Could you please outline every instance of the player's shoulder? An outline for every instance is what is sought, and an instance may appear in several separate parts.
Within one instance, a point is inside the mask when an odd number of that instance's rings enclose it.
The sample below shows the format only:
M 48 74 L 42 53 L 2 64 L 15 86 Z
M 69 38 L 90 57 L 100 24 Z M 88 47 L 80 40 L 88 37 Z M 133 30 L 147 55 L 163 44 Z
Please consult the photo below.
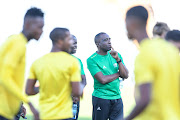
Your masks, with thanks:
M 80 63 L 82 63 L 81 59 L 73 55 Z
M 96 52 L 92 54 L 87 60 L 88 61 L 90 61 L 97 58 L 97 53 Z
M 8 43 L 19 45 L 23 45 L 27 43 L 27 38 L 21 33 L 17 34 L 14 34 L 8 37 L 6 41 Z

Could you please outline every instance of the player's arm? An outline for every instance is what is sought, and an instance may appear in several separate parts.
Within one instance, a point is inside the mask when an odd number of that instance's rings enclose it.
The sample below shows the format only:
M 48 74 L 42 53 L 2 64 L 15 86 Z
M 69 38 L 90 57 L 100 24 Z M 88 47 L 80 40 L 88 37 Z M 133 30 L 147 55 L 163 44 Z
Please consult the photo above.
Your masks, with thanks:
M 136 105 L 130 114 L 125 120 L 131 120 L 135 118 L 137 116 L 147 107 L 151 100 L 151 98 L 152 84 L 150 83 L 146 83 L 144 84 L 143 84 L 138 87 L 140 91 L 140 97 L 137 102 Z
M 75 62 L 74 60 L 71 66 L 70 75 L 71 82 L 72 92 L 72 96 L 77 97 L 81 96 L 83 92 L 83 90 L 85 86 L 86 85 L 82 83 L 81 78 L 81 74 L 80 70 L 79 61 L 76 60 Z
M 79 58 L 81 69 L 81 79 L 82 79 L 81 83 L 84 84 L 84 87 L 87 85 L 86 78 L 83 65 L 81 60 Z
M 37 81 L 37 78 L 35 72 L 35 62 L 34 62 L 31 67 L 30 69 L 29 78 L 27 81 L 26 86 L 26 90 L 25 90 L 27 95 L 37 95 L 35 94 L 39 93 L 39 87 L 37 87 L 35 86 Z
M 27 98 L 27 96 L 23 94 L 23 91 L 19 88 L 15 82 L 14 78 L 15 74 L 18 71 L 15 71 L 15 68 L 18 67 L 19 61 L 21 61 L 22 58 L 24 54 L 25 48 L 18 43 L 17 44 L 12 46 L 13 47 L 9 49 L 2 61 L 2 63 L 0 75 L 0 85 L 6 89 L 9 93 L 26 103 L 30 102 L 29 101 Z
M 129 73 L 127 69 L 123 63 L 123 62 L 122 58 L 120 58 L 117 51 L 113 51 L 115 50 L 113 48 L 110 53 L 113 58 L 116 59 L 117 63 L 118 61 L 119 69 L 119 73 L 121 78 L 123 78 L 127 79 L 129 75 Z
M 127 69 L 123 63 L 121 62 L 117 64 L 119 65 L 119 73 L 121 78 L 127 79 L 129 77 L 129 73 Z M 118 62 L 121 61 L 121 59 L 119 57 L 116 61 Z
M 81 75 L 81 79 L 82 79 L 81 83 L 84 84 L 84 88 L 87 84 L 86 79 L 86 76 L 85 75 Z
M 71 82 L 72 90 L 72 96 L 77 97 L 81 96 L 83 94 L 83 90 L 85 86 L 83 86 L 85 85 L 80 82 Z
M 26 85 L 26 94 L 29 95 L 35 95 L 39 93 L 39 87 L 35 87 L 36 81 L 38 80 L 34 79 L 28 79 Z
M 94 77 L 96 79 L 102 84 L 106 84 L 111 82 L 117 79 L 117 77 L 118 79 L 120 75 L 121 74 L 117 73 L 110 75 L 103 75 L 103 73 L 101 72 L 99 72 L 95 74 Z
M 93 77 L 94 75 L 94 78 L 98 80 L 101 84 L 106 84 L 115 80 L 118 78 L 119 78 L 120 74 L 118 73 L 117 73 L 110 75 L 103 75 L 103 74 L 98 66 L 95 62 L 95 61 L 89 58 L 87 61 L 87 65 L 90 72 Z

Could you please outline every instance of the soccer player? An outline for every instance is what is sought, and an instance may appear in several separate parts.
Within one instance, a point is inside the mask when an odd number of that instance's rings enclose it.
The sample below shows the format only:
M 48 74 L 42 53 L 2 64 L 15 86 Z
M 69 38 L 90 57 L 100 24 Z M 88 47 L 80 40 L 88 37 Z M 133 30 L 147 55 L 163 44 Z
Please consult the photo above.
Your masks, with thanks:
M 175 45 L 179 50 L 180 52 L 180 31 L 178 30 L 171 30 L 173 31 L 169 31 L 166 35 L 165 39 Z
M 165 37 L 168 31 L 170 31 L 170 29 L 166 23 L 161 22 L 157 22 L 153 29 L 153 36 L 155 37 L 159 37 L 165 39 Z
M 76 113 L 73 118 L 75 120 L 79 119 L 78 118 L 79 112 L 79 106 L 80 108 L 79 104 L 80 106 L 79 100 L 80 102 L 80 97 L 74 97 L 73 95 L 73 109 Z M 81 80 L 82 84 L 84 84 L 84 88 L 86 86 L 87 82 L 86 83 L 86 78 L 83 66 L 82 61 L 78 58 L 73 55 L 76 59 L 77 58 L 80 64 L 81 68 L 81 74 L 82 82 Z M 75 54 L 77 49 L 77 39 L 73 34 L 72 36 L 72 41 L 71 50 L 70 54 Z
M 136 59 L 135 64 L 135 75 L 136 85 L 139 91 L 139 97 L 135 106 L 132 111 L 126 119 L 127 120 L 131 120 L 135 118 L 139 120 L 178 120 L 180 117 L 180 107 L 179 97 L 180 93 L 179 89 L 180 61 L 178 51 L 174 46 L 170 44 L 166 41 L 160 38 L 153 38 L 153 40 L 149 40 L 146 29 L 146 27 L 148 16 L 148 12 L 144 7 L 140 6 L 136 6 L 128 10 L 126 14 L 126 25 L 128 33 L 131 38 L 137 39 L 140 44 L 140 52 Z
M 36 81 L 38 80 L 40 85 L 40 97 L 39 101 L 40 109 L 40 118 L 43 119 L 62 119 L 69 120 L 73 117 L 72 108 L 72 103 L 73 103 L 71 95 L 77 97 L 81 96 L 83 91 L 84 86 L 81 82 L 80 67 L 79 62 L 76 58 L 69 54 L 71 45 L 71 35 L 68 29 L 64 28 L 55 28 L 50 34 L 50 39 L 52 40 L 53 46 L 51 52 L 45 55 L 39 59 L 34 62 L 31 67 L 29 79 L 28 79 L 26 87 L 26 93 L 29 95 L 34 95 L 38 93 L 39 91 L 35 86 Z
M 28 99 L 26 95 L 23 95 L 24 76 L 25 72 L 25 62 L 26 44 L 32 39 L 36 39 L 37 41 L 40 37 L 43 31 L 42 31 L 44 24 L 44 14 L 40 9 L 36 8 L 30 8 L 26 13 L 24 19 L 23 29 L 21 33 L 14 35 L 10 36 L 7 40 L 0 48 L 0 100 L 0 120 L 14 119 L 15 115 L 17 114 L 19 110 L 21 105 L 21 101 L 25 102 L 23 103 L 28 103 L 36 119 L 38 119 L 38 113 L 34 108 L 31 103 Z
M 96 45 L 98 50 L 92 55 L 87 59 L 87 65 L 89 70 L 91 74 L 94 79 L 94 91 L 92 95 L 93 111 L 93 120 L 109 120 L 107 119 L 114 120 L 118 120 L 123 118 L 123 104 L 119 87 L 120 87 L 120 82 L 119 77 L 124 78 L 128 78 L 128 71 L 125 66 L 123 60 L 121 56 L 117 51 L 111 50 L 111 39 L 108 34 L 101 32 L 95 36 L 95 43 Z

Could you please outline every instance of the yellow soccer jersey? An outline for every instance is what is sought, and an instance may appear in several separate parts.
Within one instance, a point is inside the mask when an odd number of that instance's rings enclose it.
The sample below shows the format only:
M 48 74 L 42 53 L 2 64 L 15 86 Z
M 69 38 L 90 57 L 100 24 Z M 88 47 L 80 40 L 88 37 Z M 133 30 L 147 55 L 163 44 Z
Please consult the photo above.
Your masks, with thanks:
M 166 41 L 159 38 L 155 38 L 152 40 L 145 40 L 141 43 L 140 48 L 140 52 L 136 59 L 135 64 L 135 76 L 136 84 L 139 85 L 146 83 L 152 83 L 152 98 L 150 103 L 147 107 L 136 119 L 139 120 L 179 120 L 180 118 L 180 87 L 179 89 L 180 83 L 180 61 L 177 49 Z
M 65 52 L 53 52 L 46 55 L 34 62 L 31 68 L 30 73 L 29 79 L 39 80 L 40 86 L 40 98 L 39 102 L 40 106 L 40 118 L 43 119 L 64 119 L 71 118 L 73 117 L 72 110 L 72 99 L 71 94 L 72 90 L 71 86 L 71 82 L 81 82 L 80 67 L 78 60 L 74 57 Z
M 28 102 L 27 96 L 23 95 L 24 76 L 25 70 L 25 60 L 26 46 L 27 40 L 25 36 L 21 33 L 19 34 L 10 36 L 6 42 L 0 47 L 0 115 L 8 119 L 13 119 L 16 114 L 17 114 L 20 108 L 20 105 L 21 101 Z

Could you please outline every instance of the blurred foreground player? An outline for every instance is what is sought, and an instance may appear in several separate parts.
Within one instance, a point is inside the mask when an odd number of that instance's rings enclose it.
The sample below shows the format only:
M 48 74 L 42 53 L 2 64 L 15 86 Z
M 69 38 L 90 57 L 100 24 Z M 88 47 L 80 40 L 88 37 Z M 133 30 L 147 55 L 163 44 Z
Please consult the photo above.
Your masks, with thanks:
M 71 45 L 71 35 L 68 29 L 64 28 L 56 28 L 50 33 L 50 37 L 52 41 L 53 45 L 51 52 L 45 55 L 39 59 L 34 62 L 31 67 L 29 79 L 28 79 L 26 87 L 26 93 L 29 95 L 34 95 L 40 92 L 39 107 L 40 105 L 40 118 L 48 120 L 48 119 L 65 120 L 69 120 L 73 117 L 72 108 L 72 103 L 73 103 L 71 95 L 78 97 L 82 95 L 82 93 L 84 86 L 81 82 L 81 78 L 79 61 L 76 58 L 69 54 Z M 38 79 L 40 86 L 40 91 L 36 89 L 35 84 Z
M 175 45 L 179 50 L 180 52 L 180 31 L 178 30 L 171 30 L 173 31 L 169 31 L 166 35 L 165 39 Z
M 70 54 L 71 54 L 76 58 L 77 58 L 80 64 L 81 70 L 81 75 L 82 81 L 81 81 L 83 85 L 84 83 L 84 88 L 86 86 L 87 82 L 86 83 L 86 78 L 84 70 L 82 61 L 78 58 L 73 55 L 74 54 L 76 53 L 77 47 L 77 39 L 73 34 L 72 37 L 72 41 L 71 50 Z M 72 119 L 75 120 L 79 119 L 78 118 L 80 106 L 80 97 L 74 97 L 73 95 L 73 115 L 74 115 Z
M 0 48 L 0 100 L 0 120 L 14 119 L 15 116 L 19 111 L 21 105 L 21 101 L 22 101 L 29 104 L 30 108 L 35 116 L 36 119 L 38 119 L 38 113 L 34 108 L 28 99 L 26 95 L 23 95 L 23 91 L 25 68 L 25 62 L 26 44 L 32 39 L 36 39 L 37 41 L 40 37 L 43 31 L 42 31 L 44 24 L 44 14 L 40 9 L 36 8 L 30 8 L 25 15 L 24 20 L 23 29 L 21 33 L 19 34 L 10 36 L 7 40 Z
M 140 52 L 136 59 L 135 64 L 135 74 L 136 86 L 138 87 L 140 95 L 137 101 L 136 105 L 130 114 L 125 120 L 130 120 L 136 118 L 139 120 L 179 120 L 180 116 L 180 104 L 179 97 L 180 93 L 179 88 L 180 65 L 180 61 L 178 51 L 174 46 L 170 44 L 166 41 L 160 38 L 154 38 L 153 40 L 149 40 L 147 34 L 146 27 L 148 16 L 148 12 L 144 7 L 140 6 L 136 6 L 128 10 L 126 17 L 126 25 L 128 33 L 131 37 L 137 39 L 140 44 Z

